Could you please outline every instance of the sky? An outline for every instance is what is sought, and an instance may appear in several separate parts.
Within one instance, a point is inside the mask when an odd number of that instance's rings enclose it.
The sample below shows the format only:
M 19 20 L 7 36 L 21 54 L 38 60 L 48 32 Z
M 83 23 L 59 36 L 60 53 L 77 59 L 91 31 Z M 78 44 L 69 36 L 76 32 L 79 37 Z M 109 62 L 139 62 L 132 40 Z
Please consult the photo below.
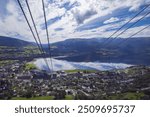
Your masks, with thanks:
M 127 22 L 136 14 L 148 4 L 150 4 L 150 0 L 44 0 L 49 34 L 50 42 L 55 42 L 62 41 L 67 39 L 76 38 L 107 38 L 117 30 L 124 24 Z M 34 41 L 34 39 L 27 24 L 25 19 L 17 2 L 17 0 L 0 0 L 0 36 L 6 36 L 10 37 L 17 38 L 27 41 Z M 42 0 L 28 0 L 31 9 L 42 43 L 47 43 L 46 33 L 42 8 Z M 150 13 L 145 18 L 121 35 L 119 37 L 123 38 L 127 38 L 150 24 Z M 126 26 L 121 30 L 121 31 L 131 25 L 146 14 L 146 13 L 150 12 L 150 6 L 146 9 Z M 150 27 L 138 34 L 134 37 L 150 37 Z M 25 3 L 25 0 L 20 0 L 23 7 L 32 27 L 33 27 L 30 16 Z M 117 34 L 113 36 L 114 38 Z

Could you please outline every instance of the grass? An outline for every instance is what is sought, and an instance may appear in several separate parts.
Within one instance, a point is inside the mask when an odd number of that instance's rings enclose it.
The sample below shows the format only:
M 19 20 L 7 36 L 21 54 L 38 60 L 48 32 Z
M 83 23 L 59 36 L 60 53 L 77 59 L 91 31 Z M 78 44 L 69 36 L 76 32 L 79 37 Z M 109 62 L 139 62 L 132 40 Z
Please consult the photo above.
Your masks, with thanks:
M 74 100 L 74 96 L 70 95 L 66 95 L 65 98 L 65 100 Z
M 34 97 L 30 98 L 18 97 L 14 97 L 10 100 L 53 100 L 54 98 L 54 96 L 41 96 L 39 97 Z
M 39 97 L 26 98 L 24 97 L 14 97 L 10 99 L 12 100 L 54 100 L 55 97 L 53 96 L 41 96 Z M 64 100 L 74 100 L 74 96 L 70 95 L 66 95 Z
M 132 100 L 140 100 L 144 95 L 144 93 L 135 93 L 129 92 L 127 93 L 117 94 L 113 96 L 110 96 L 109 99 L 112 100 L 125 100 L 123 99 Z
M 31 63 L 26 63 L 25 66 L 25 70 L 30 70 L 37 69 L 36 65 Z

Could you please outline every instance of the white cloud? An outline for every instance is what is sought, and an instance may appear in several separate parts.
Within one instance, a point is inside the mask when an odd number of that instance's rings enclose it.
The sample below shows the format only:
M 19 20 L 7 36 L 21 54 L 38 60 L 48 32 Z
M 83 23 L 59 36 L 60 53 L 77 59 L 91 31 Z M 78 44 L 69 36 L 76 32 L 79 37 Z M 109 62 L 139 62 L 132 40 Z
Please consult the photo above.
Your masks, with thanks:
M 29 29 L 26 23 L 25 22 L 24 18 L 20 16 L 20 12 L 16 12 L 18 11 L 18 8 L 14 6 L 16 6 L 15 2 L 11 1 L 10 0 L 6 7 L 9 15 L 5 16 L 7 17 L 1 21 L 0 28 L 1 26 L 0 31 L 0 35 L 7 36 L 15 37 L 19 34 L 20 35 L 24 38 L 28 40 L 31 40 L 29 39 L 32 35 L 29 33 Z
M 73 10 L 74 18 L 75 18 L 77 23 L 80 24 L 81 24 L 87 19 L 91 17 L 96 14 L 98 13 L 96 11 L 92 9 L 86 10 L 83 12 L 82 12 L 77 9 L 74 11 Z
M 111 17 L 110 19 L 105 21 L 104 24 L 112 23 L 115 22 L 119 21 L 119 18 L 115 17 Z

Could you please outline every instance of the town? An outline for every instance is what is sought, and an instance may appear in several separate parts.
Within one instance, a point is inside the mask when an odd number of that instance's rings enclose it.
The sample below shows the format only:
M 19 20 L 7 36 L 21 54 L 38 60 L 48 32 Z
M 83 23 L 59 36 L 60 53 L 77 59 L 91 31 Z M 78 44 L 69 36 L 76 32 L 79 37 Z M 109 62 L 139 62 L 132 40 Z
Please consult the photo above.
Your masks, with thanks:
M 61 100 L 65 99 L 78 100 L 97 100 L 130 99 L 150 99 L 150 68 L 145 66 L 134 66 L 124 69 L 120 70 L 102 71 L 78 70 L 58 71 L 50 73 L 46 71 L 37 69 L 33 64 L 26 61 L 21 62 L 17 61 L 7 62 L 10 64 L 4 64 L 0 66 L 0 99 L 4 100 L 27 99 L 50 99 Z

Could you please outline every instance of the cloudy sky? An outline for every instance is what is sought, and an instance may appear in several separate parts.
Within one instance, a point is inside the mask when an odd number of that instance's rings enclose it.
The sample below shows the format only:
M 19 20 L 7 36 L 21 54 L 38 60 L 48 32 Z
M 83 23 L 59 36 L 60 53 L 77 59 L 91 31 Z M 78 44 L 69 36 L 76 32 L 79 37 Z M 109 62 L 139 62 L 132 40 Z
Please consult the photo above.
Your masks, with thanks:
M 148 4 L 150 3 L 150 0 L 44 0 L 46 8 L 47 21 L 50 39 L 51 42 L 55 42 L 60 41 L 71 38 L 93 38 L 97 37 L 101 38 L 103 37 L 107 38 L 129 20 L 137 13 L 142 9 Z M 28 41 L 34 41 L 34 40 L 28 26 L 17 2 L 17 0 L 0 0 L 0 36 L 6 36 L 18 38 Z M 37 26 L 38 31 L 43 43 L 47 43 L 46 36 L 42 6 L 42 0 L 28 0 Z M 150 24 L 150 13 L 145 18 L 124 33 L 119 37 L 128 37 L 133 34 Z M 131 25 L 147 13 L 150 12 L 150 5 L 147 9 L 130 22 L 129 26 Z M 148 28 L 135 36 L 137 37 L 150 37 L 150 28 Z M 27 7 L 24 0 L 20 0 L 27 15 L 30 21 L 31 21 Z

